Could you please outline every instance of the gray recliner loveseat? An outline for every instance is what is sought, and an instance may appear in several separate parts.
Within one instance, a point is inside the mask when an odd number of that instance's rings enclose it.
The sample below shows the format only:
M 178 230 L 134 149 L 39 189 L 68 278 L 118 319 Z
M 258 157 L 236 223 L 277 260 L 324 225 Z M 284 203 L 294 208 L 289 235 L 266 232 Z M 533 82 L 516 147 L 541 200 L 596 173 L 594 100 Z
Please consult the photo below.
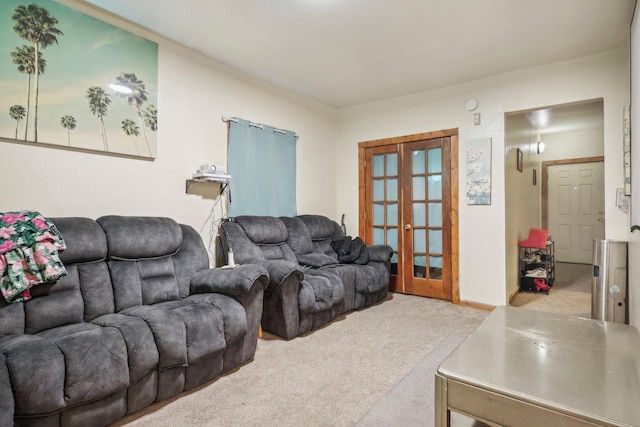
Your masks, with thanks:
M 295 217 L 241 216 L 222 223 L 220 231 L 221 253 L 226 254 L 230 248 L 234 255 L 234 261 L 239 264 L 254 264 L 266 267 L 270 280 L 265 292 L 262 325 L 264 330 L 289 339 L 319 328 L 333 320 L 342 313 L 365 308 L 382 300 L 387 296 L 392 248 L 387 245 L 373 245 L 367 247 L 369 261 L 365 264 L 346 264 L 338 262 L 338 255 L 330 243 L 343 238 L 344 234 L 338 224 L 326 217 L 318 215 L 303 215 Z
M 240 266 L 234 269 L 209 269 L 207 252 L 200 237 L 194 229 L 167 218 L 105 216 L 96 221 L 86 218 L 53 218 L 68 247 L 60 256 L 69 274 L 55 282 L 32 287 L 32 300 L 12 304 L 0 303 L 0 426 L 20 425 L 39 426 L 100 426 L 109 424 L 156 401 L 163 400 L 211 380 L 254 357 L 263 304 L 263 291 L 268 282 L 267 272 L 258 265 Z

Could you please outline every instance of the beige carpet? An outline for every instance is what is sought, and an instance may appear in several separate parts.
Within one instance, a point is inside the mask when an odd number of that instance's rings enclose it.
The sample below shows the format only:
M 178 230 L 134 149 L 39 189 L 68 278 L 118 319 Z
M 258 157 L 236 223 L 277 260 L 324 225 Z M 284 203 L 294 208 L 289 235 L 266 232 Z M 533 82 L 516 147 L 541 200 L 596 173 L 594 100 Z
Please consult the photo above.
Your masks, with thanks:
M 522 307 L 534 310 L 550 312 L 590 318 L 591 306 L 591 292 L 592 266 L 586 264 L 556 263 L 556 280 L 548 295 L 541 293 L 535 293 L 519 292 L 511 302 L 511 306 Z
M 435 399 L 435 375 L 438 367 L 443 360 L 456 349 L 464 339 L 452 336 L 444 339 L 406 376 L 397 384 L 363 417 L 359 420 L 355 427 L 386 427 L 390 426 L 417 427 L 433 427 L 435 423 L 435 412 L 433 403 Z
M 255 360 L 213 382 L 169 400 L 155 404 L 115 425 L 125 426 L 353 426 L 441 342 L 449 336 L 465 337 L 487 316 L 488 312 L 431 299 L 392 293 L 387 300 L 380 304 L 362 311 L 349 313 L 322 329 L 289 341 L 267 334 L 259 342 Z

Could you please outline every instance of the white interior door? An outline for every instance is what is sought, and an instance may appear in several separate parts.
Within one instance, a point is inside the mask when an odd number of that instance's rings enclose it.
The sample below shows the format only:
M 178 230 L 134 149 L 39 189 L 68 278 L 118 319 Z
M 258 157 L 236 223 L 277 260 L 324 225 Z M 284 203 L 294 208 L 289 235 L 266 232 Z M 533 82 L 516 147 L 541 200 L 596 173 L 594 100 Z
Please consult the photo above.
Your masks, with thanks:
M 555 243 L 556 261 L 591 264 L 593 239 L 604 239 L 604 162 L 591 162 L 549 166 L 548 171 L 548 223 L 549 231 Z

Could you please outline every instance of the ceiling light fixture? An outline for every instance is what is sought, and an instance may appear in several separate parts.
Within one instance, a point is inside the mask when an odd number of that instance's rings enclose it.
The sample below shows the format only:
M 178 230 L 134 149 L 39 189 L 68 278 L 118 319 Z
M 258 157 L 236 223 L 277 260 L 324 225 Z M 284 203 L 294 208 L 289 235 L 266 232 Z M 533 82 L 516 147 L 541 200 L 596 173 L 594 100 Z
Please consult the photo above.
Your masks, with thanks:
M 130 94 L 133 92 L 132 89 L 126 86 L 117 84 L 113 83 L 115 84 L 109 84 L 109 87 L 113 90 L 119 93 L 126 94 Z

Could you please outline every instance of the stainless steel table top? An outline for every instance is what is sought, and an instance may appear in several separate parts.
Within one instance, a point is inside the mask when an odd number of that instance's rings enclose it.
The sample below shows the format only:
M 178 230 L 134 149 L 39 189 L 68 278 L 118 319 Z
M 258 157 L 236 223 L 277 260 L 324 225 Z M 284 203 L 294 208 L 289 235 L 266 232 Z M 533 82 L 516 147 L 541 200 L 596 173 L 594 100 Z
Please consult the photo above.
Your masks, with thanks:
M 636 328 L 632 326 L 502 306 L 495 309 L 487 318 L 438 368 L 438 372 L 445 377 L 492 391 L 530 403 L 569 414 L 586 414 L 593 418 L 640 426 L 640 336 Z

